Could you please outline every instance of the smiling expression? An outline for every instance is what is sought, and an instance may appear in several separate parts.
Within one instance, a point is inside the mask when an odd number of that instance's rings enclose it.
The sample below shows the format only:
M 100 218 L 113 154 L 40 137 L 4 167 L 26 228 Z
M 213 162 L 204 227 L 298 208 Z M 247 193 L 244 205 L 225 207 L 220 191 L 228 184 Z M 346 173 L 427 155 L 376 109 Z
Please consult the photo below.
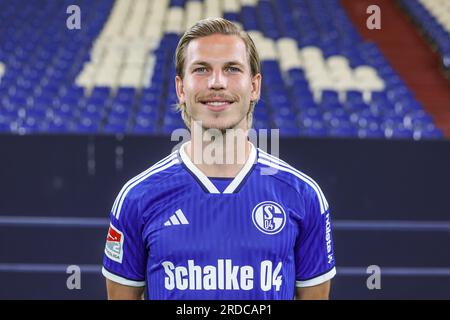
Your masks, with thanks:
M 257 100 L 260 94 L 261 74 L 252 75 L 245 43 L 239 36 L 231 35 L 214 34 L 209 36 L 197 38 L 191 41 L 187 46 L 183 80 L 180 76 L 176 76 L 176 87 L 179 103 L 185 107 L 188 114 L 191 118 L 191 127 L 193 121 L 201 121 L 202 127 L 206 129 L 215 128 L 221 130 L 236 128 L 249 129 L 247 123 L 247 115 L 249 111 L 251 102 Z

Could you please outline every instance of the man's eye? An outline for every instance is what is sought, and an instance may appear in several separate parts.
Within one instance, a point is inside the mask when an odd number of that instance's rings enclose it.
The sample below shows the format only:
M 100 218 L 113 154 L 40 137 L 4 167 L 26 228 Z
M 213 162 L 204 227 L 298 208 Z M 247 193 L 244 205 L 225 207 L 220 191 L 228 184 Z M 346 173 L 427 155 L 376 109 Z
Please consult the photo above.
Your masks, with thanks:
M 240 72 L 240 69 L 236 67 L 227 67 L 226 70 L 234 73 L 235 72 Z
M 200 68 L 195 68 L 194 71 L 196 73 L 204 73 L 208 70 L 204 67 L 198 67 Z

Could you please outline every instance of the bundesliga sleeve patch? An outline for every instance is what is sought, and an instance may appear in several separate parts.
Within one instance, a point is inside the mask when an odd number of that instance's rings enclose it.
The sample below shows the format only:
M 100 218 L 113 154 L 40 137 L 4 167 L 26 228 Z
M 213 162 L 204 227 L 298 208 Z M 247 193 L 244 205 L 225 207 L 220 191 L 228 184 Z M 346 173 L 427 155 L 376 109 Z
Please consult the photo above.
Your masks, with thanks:
M 124 237 L 122 232 L 121 232 L 117 229 L 111 224 L 110 223 L 105 249 L 105 253 L 108 258 L 119 263 L 122 263 L 123 253 L 123 243 Z

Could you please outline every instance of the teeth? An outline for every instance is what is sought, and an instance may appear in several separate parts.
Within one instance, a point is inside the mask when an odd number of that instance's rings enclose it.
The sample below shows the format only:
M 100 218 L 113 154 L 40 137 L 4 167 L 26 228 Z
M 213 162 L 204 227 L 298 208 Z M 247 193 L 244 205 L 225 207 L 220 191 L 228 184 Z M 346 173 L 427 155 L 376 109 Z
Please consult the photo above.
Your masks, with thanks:
M 214 106 L 221 106 L 229 103 L 227 102 L 208 102 L 207 104 Z

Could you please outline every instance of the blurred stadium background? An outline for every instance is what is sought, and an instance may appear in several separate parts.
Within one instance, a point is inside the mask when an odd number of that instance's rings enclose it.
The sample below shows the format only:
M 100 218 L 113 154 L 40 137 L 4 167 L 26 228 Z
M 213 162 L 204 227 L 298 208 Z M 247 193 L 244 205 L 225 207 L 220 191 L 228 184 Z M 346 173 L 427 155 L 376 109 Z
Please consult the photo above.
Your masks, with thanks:
M 186 29 L 201 18 L 222 16 L 239 24 L 254 38 L 262 59 L 263 79 L 262 97 L 255 110 L 254 129 L 280 128 L 280 156 L 318 181 L 329 201 L 333 215 L 338 274 L 333 283 L 332 299 L 450 299 L 450 211 L 448 207 L 450 171 L 450 1 L 446 0 L 187 0 L 92 0 L 54 1 L 0 0 L 0 218 L 0 299 L 105 299 L 106 295 L 100 268 L 110 208 L 121 185 L 168 153 L 176 143 L 169 140 L 173 130 L 185 127 L 173 107 L 176 102 L 173 58 L 178 39 Z M 66 286 L 68 265 L 81 266 L 81 290 L 69 290 Z M 372 264 L 381 267 L 381 289 L 368 290 L 366 268 Z M 381 8 L 381 30 L 369 30 L 366 23 L 371 14 L 365 11 L 372 4 Z M 71 14 L 66 11 L 71 4 L 81 8 L 81 28 L 70 30 L 65 23 Z

